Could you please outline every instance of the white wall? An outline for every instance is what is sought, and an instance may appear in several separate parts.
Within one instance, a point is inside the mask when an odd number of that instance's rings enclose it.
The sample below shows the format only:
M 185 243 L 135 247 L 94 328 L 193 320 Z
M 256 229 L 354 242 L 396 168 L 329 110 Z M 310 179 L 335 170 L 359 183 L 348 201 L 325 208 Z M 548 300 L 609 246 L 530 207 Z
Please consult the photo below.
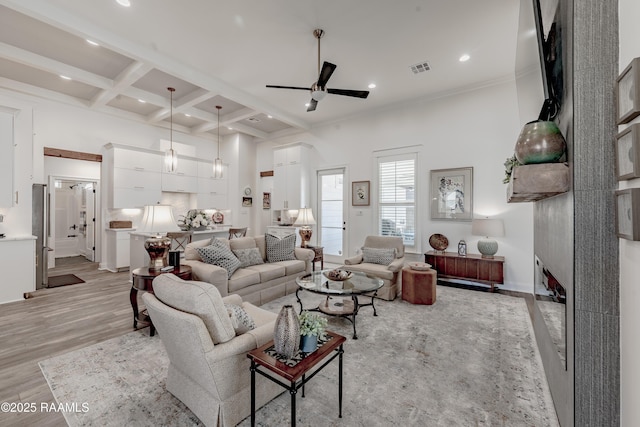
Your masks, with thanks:
M 620 367 L 621 405 L 621 426 L 628 426 L 637 425 L 640 415 L 640 363 L 637 358 L 640 353 L 640 339 L 638 339 L 638 326 L 640 322 L 640 288 L 637 281 L 640 276 L 640 242 L 636 242 L 620 239 L 620 336 L 621 354 Z M 640 28 L 637 24 L 637 19 L 640 14 L 640 3 L 636 0 L 619 0 L 619 72 L 623 71 L 633 58 L 640 56 L 640 46 L 638 42 L 640 35 Z M 620 188 L 640 187 L 639 179 L 628 181 L 620 181 Z M 627 126 L 620 126 L 621 131 Z M 633 121 L 640 122 L 640 118 Z
M 502 183 L 505 159 L 511 156 L 521 125 L 515 82 L 507 81 L 496 85 L 437 99 L 426 99 L 387 111 L 370 114 L 314 128 L 309 132 L 260 143 L 257 152 L 257 170 L 269 170 L 273 167 L 272 152 L 275 145 L 301 141 L 313 145 L 314 170 L 312 174 L 312 208 L 317 211 L 315 170 L 346 165 L 348 183 L 355 180 L 372 180 L 372 201 L 374 201 L 375 184 L 374 151 L 409 146 L 418 146 L 418 223 L 421 252 L 429 251 L 428 238 L 432 233 L 441 233 L 448 237 L 450 244 L 449 250 L 456 251 L 459 239 L 466 239 L 470 253 L 476 253 L 477 236 L 471 236 L 471 222 L 432 221 L 429 212 L 429 170 L 472 166 L 474 170 L 474 214 L 478 217 L 490 216 L 504 219 L 506 236 L 499 239 L 499 255 L 505 256 L 505 287 L 533 293 L 533 220 L 531 204 L 506 204 L 506 186 Z M 376 205 L 353 208 L 349 199 L 347 220 L 348 240 L 348 255 L 354 255 L 366 236 L 375 232 Z M 357 211 L 362 211 L 362 216 L 356 216 Z

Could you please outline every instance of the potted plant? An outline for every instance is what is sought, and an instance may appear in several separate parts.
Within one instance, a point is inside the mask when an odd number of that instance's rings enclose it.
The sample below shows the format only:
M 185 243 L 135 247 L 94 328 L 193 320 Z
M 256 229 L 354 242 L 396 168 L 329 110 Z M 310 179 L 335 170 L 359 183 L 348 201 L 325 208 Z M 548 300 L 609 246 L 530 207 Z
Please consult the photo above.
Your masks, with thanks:
M 301 338 L 300 351 L 307 353 L 314 352 L 317 348 L 318 339 L 324 332 L 327 325 L 327 319 L 317 313 L 313 313 L 305 310 L 299 315 L 300 325 L 300 332 Z

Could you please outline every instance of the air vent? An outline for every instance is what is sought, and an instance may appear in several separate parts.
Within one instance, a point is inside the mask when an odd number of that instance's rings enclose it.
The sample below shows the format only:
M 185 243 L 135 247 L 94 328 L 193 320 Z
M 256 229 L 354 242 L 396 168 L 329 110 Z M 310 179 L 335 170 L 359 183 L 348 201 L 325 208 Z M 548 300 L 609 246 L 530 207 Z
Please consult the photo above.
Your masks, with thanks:
M 255 117 L 251 117 L 246 120 L 252 122 L 257 123 L 261 121 L 257 118 Z
M 424 61 L 425 62 L 418 63 L 410 66 L 410 68 L 414 74 L 422 73 L 423 72 L 428 71 L 430 70 L 430 66 L 428 62 Z

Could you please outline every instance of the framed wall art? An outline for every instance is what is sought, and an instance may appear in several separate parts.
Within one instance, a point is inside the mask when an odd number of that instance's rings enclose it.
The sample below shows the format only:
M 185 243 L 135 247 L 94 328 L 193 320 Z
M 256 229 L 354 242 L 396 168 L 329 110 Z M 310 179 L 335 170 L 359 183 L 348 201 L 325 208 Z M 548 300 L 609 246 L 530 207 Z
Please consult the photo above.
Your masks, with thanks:
M 634 58 L 616 80 L 617 110 L 617 125 L 628 123 L 640 114 L 640 58 Z
M 252 197 L 242 197 L 242 207 L 251 207 L 252 205 Z
M 370 181 L 352 181 L 352 206 L 370 206 Z
M 618 237 L 630 240 L 636 241 L 640 240 L 640 188 L 632 188 L 628 189 L 615 191 L 616 203 L 616 233 Z
M 640 177 L 640 124 L 634 124 L 624 130 L 617 135 L 615 143 L 616 161 L 616 176 L 619 181 L 623 180 L 627 180 Z
M 430 195 L 431 205 L 431 219 L 440 220 L 471 221 L 473 216 L 473 167 L 463 167 L 463 168 L 431 170 L 431 191 Z
M 269 192 L 263 192 L 263 209 L 270 209 L 271 207 L 271 193 Z

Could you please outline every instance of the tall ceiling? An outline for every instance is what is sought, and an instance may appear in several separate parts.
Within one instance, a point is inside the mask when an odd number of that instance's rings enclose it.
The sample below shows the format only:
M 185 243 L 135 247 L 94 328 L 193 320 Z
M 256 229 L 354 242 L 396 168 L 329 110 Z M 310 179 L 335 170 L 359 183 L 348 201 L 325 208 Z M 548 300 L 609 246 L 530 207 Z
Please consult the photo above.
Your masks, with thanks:
M 0 0 L 0 87 L 165 127 L 169 125 L 170 115 L 176 130 L 213 139 L 217 133 L 217 105 L 222 105 L 220 133 L 240 132 L 264 139 L 311 128 L 316 125 L 388 108 L 422 98 L 429 98 L 513 77 L 518 29 L 519 0 L 323 0 L 250 0 L 228 1 L 204 0 L 130 0 L 131 7 L 122 7 L 114 0 Z M 331 88 L 367 90 L 370 83 L 376 83 L 367 100 L 330 94 L 319 102 L 316 110 L 308 113 L 304 104 L 310 100 L 309 91 L 266 88 L 266 84 L 309 87 L 318 79 L 318 47 L 312 31 L 318 27 L 326 31 L 321 41 L 321 59 L 338 65 L 327 86 Z M 415 74 L 410 66 L 427 62 L 431 70 Z M 175 87 L 172 117 L 168 87 Z M 471 57 L 466 63 L 458 60 L 464 53 Z

